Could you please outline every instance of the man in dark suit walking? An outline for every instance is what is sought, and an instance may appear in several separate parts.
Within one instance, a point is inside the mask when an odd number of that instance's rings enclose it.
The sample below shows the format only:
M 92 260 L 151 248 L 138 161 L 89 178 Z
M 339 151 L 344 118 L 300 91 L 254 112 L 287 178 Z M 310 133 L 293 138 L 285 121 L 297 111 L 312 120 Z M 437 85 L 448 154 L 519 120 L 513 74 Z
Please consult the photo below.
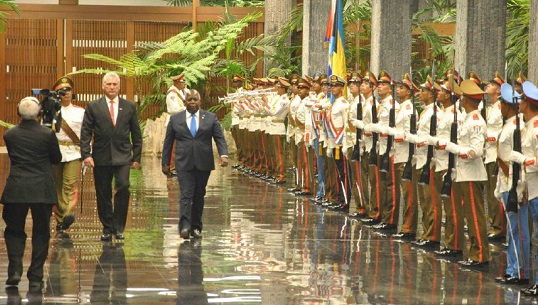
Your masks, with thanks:
M 40 111 L 40 102 L 34 97 L 26 97 L 18 103 L 18 112 L 22 119 L 21 123 L 5 132 L 4 137 L 10 161 L 10 172 L 1 199 L 4 206 L 2 215 L 6 225 L 4 235 L 9 260 L 7 286 L 16 286 L 20 282 L 23 271 L 23 259 L 26 240 L 25 225 L 27 213 L 30 209 L 32 217 L 32 251 L 31 264 L 28 269 L 27 274 L 30 290 L 40 291 L 43 287 L 43 266 L 47 258 L 50 236 L 50 219 L 53 205 L 57 203 L 57 198 L 53 176 L 52 164 L 59 164 L 62 157 L 55 134 L 52 130 L 39 124 L 36 119 Z
M 112 71 L 103 76 L 102 87 L 105 97 L 92 101 L 87 104 L 81 131 L 80 143 L 82 160 L 85 166 L 93 168 L 96 191 L 98 214 L 103 227 L 102 241 L 111 241 L 113 233 L 118 241 L 124 239 L 124 231 L 128 210 L 130 194 L 129 187 L 129 176 L 131 168 L 138 168 L 141 158 L 142 138 L 135 105 L 134 103 L 119 97 L 120 83 L 120 76 Z M 115 185 L 114 205 L 112 205 L 112 181 L 114 177 Z M 93 146 L 90 144 L 93 135 Z
M 186 110 L 172 115 L 168 124 L 162 152 L 162 170 L 165 175 L 170 176 L 170 159 L 174 140 L 176 141 L 175 160 L 177 175 L 180 187 L 180 212 L 179 229 L 181 238 L 188 239 L 191 235 L 196 238 L 201 238 L 202 224 L 202 216 L 207 183 L 211 170 L 215 169 L 212 144 L 211 139 L 215 141 L 220 158 L 220 166 L 228 166 L 227 145 L 220 124 L 215 114 L 200 109 L 201 102 L 199 91 L 186 89 Z

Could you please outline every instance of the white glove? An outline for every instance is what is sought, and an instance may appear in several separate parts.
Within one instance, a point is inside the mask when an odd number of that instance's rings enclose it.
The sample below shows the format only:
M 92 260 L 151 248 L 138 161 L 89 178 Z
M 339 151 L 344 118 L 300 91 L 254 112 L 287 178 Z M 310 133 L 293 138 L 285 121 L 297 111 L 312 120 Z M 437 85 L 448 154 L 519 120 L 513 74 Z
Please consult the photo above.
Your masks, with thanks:
M 382 126 L 378 123 L 373 123 L 375 124 L 371 124 L 371 132 L 377 133 L 381 133 Z
M 371 124 L 365 124 L 364 127 L 363 131 L 364 130 L 366 132 L 367 132 L 371 133 L 372 131 L 371 126 L 373 125 Z
M 426 135 L 426 141 L 428 145 L 433 146 L 437 146 L 437 143 L 439 140 L 437 137 L 428 135 L 427 137 Z
M 396 128 L 390 127 L 386 127 L 385 129 L 385 133 L 386 133 L 391 136 L 395 136 L 396 132 L 397 132 Z
M 405 141 L 409 142 L 410 143 L 417 144 L 420 140 L 419 136 L 415 134 L 405 132 Z
M 521 153 L 515 151 L 511 151 L 509 157 L 508 156 L 509 161 L 519 163 L 519 164 L 523 164 L 527 158 L 526 156 L 525 156 Z
M 353 120 L 352 122 L 353 126 L 354 126 L 359 129 L 364 129 L 365 125 L 363 121 L 361 120 Z
M 328 158 L 332 158 L 333 156 L 333 149 L 329 148 L 327 148 L 326 151 L 326 155 Z
M 450 142 L 446 143 L 446 148 L 444 149 L 456 155 L 459 155 L 460 150 L 460 146 L 454 143 Z

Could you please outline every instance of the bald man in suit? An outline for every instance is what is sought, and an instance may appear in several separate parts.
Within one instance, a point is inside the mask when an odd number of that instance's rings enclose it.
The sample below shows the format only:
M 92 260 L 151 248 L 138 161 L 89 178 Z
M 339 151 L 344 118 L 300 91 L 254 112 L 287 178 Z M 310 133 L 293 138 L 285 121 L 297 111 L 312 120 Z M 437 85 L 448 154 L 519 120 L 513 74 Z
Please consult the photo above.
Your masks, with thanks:
M 220 158 L 220 166 L 228 166 L 227 145 L 220 124 L 215 114 L 200 109 L 200 94 L 194 89 L 186 89 L 186 110 L 172 115 L 168 124 L 162 152 L 162 170 L 165 175 L 170 176 L 170 159 L 174 140 L 176 143 L 175 160 L 177 175 L 180 187 L 180 214 L 179 226 L 180 236 L 184 239 L 188 239 L 192 236 L 196 238 L 201 238 L 202 224 L 202 216 L 207 183 L 211 170 L 215 169 L 212 144 L 211 139 L 215 141 Z

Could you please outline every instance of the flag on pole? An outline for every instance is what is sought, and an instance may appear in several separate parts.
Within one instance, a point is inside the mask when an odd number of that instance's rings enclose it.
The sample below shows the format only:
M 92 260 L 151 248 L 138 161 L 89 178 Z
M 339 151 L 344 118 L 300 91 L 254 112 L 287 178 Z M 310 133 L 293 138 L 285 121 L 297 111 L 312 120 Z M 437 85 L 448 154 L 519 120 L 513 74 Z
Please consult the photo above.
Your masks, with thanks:
M 329 41 L 328 64 L 328 70 L 327 75 L 329 76 L 334 74 L 338 75 L 344 79 L 346 79 L 345 43 L 344 37 L 343 16 L 343 8 L 341 0 L 332 0 L 331 9 L 325 40 Z M 348 91 L 344 90 L 344 97 Z

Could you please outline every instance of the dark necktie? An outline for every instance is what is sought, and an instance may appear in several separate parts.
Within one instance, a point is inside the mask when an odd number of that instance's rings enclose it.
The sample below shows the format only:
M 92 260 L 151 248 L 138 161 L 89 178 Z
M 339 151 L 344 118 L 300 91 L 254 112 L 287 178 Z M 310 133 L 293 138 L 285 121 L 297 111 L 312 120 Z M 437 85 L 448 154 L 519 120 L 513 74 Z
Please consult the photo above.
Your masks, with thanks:
M 195 137 L 196 133 L 196 115 L 194 114 L 191 115 L 190 129 L 192 136 Z

